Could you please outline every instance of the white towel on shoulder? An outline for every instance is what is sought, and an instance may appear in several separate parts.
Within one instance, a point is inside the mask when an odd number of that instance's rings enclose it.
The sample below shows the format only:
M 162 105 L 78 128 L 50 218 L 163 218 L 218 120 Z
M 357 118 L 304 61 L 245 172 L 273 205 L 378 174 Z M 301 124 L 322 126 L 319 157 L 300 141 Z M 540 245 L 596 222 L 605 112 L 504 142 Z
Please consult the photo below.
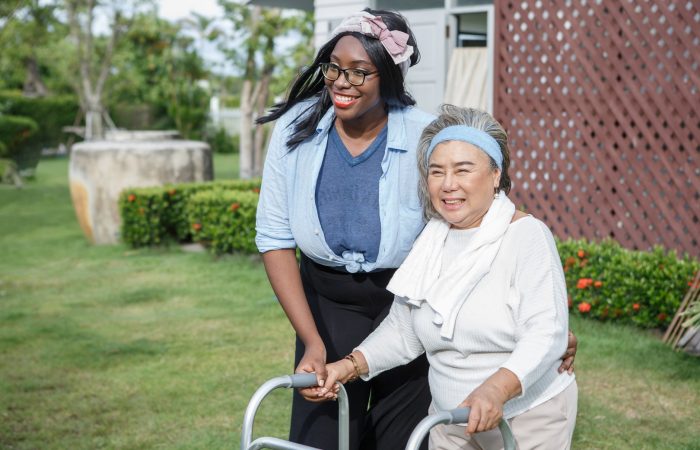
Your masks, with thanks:
M 468 245 L 458 253 L 460 263 L 441 271 L 443 247 L 450 225 L 442 219 L 434 218 L 430 220 L 414 244 L 410 253 L 394 275 L 387 287 L 389 291 L 400 297 L 404 297 L 409 304 L 419 306 L 425 301 L 435 313 L 433 322 L 441 327 L 440 334 L 443 338 L 452 339 L 457 315 L 460 309 L 477 283 L 490 271 L 492 263 L 499 249 L 504 235 L 513 217 L 515 210 L 514 204 L 508 199 L 503 191 L 493 201 L 480 226 Z

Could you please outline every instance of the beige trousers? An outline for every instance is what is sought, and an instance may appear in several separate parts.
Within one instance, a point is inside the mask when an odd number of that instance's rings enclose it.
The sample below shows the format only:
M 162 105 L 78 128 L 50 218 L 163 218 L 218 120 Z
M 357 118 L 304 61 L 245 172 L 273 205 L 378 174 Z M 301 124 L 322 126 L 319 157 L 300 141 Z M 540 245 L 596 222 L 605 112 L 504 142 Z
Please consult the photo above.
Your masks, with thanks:
M 575 380 L 563 391 L 551 399 L 509 420 L 517 445 L 517 450 L 566 450 L 570 449 L 576 418 L 578 392 Z M 498 428 L 485 432 L 475 434 L 469 438 L 465 434 L 465 427 L 457 425 L 438 425 L 431 430 L 429 441 L 429 450 L 503 450 L 504 446 L 500 432 Z

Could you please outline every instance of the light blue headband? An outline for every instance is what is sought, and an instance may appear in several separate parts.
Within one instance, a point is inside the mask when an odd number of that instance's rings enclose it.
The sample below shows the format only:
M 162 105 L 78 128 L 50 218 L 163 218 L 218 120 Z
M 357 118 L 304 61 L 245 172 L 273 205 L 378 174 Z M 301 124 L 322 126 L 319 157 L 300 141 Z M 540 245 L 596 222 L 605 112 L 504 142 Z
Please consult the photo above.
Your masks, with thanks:
M 425 158 L 426 166 L 429 164 L 429 159 L 435 147 L 439 144 L 446 141 L 460 141 L 472 144 L 481 149 L 495 161 L 499 169 L 502 170 L 502 166 L 503 156 L 498 142 L 486 132 L 464 125 L 456 125 L 444 128 L 436 135 L 432 139 Z

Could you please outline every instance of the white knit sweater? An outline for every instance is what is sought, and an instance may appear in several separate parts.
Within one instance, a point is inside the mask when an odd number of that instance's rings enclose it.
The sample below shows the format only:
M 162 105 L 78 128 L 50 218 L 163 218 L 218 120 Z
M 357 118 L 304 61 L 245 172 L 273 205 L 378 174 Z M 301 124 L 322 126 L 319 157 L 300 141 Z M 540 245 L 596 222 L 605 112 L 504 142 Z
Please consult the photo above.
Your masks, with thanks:
M 557 373 L 560 358 L 567 346 L 568 314 L 565 283 L 561 264 L 551 232 L 544 223 L 529 216 L 509 224 L 490 271 L 477 285 L 458 313 L 453 339 L 441 338 L 439 326 L 434 323 L 434 312 L 426 302 L 417 307 L 407 304 L 404 298 L 396 297 L 388 316 L 381 324 L 357 349 L 363 353 L 369 365 L 369 374 L 362 378 L 369 379 L 391 368 L 405 364 L 426 351 L 430 364 L 429 381 L 434 404 L 438 410 L 454 409 L 478 386 L 501 367 L 509 369 L 520 379 L 523 393 L 504 405 L 504 417 L 511 418 L 548 400 L 564 390 L 575 379 L 572 375 Z M 470 230 L 449 230 L 443 254 L 443 268 L 450 264 L 459 264 L 457 248 L 466 245 L 473 234 Z

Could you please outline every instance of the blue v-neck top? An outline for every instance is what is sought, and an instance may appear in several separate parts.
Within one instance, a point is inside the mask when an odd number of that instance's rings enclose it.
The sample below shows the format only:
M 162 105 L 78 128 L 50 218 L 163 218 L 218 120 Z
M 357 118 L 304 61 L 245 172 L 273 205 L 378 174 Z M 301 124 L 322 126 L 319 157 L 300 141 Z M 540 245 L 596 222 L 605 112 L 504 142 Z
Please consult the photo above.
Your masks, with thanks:
M 316 205 L 321 225 L 327 244 L 335 254 L 360 262 L 376 262 L 381 238 L 381 224 L 379 214 L 379 180 L 382 174 L 381 166 L 387 141 L 387 127 L 385 126 L 371 144 L 359 156 L 352 156 L 344 144 L 335 127 L 330 130 L 324 159 L 322 163 L 316 188 Z
M 411 249 L 412 243 L 424 225 L 421 206 L 418 197 L 418 175 L 416 148 L 421 131 L 435 117 L 412 107 L 389 110 L 387 137 L 385 149 L 379 152 L 383 157 L 381 164 L 382 173 L 378 183 L 378 197 L 381 234 L 378 254 L 375 262 L 360 261 L 359 255 L 340 256 L 329 248 L 316 206 L 316 188 L 335 114 L 333 108 L 329 109 L 318 124 L 316 133 L 294 149 L 290 149 L 286 144 L 298 120 L 311 110 L 315 98 L 294 106 L 277 121 L 270 140 L 264 170 L 256 222 L 256 243 L 261 253 L 274 250 L 298 248 L 316 263 L 331 267 L 342 266 L 349 272 L 371 272 L 378 269 L 398 267 Z

